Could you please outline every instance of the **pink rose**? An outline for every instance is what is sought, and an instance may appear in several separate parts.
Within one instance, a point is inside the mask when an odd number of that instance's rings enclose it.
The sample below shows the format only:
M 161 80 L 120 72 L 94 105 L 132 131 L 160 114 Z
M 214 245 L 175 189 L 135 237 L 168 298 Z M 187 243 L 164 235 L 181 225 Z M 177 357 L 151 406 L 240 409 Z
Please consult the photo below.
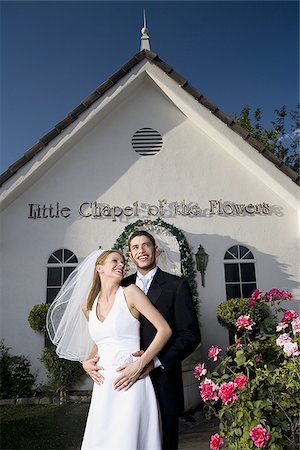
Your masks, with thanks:
M 255 427 L 252 428 L 250 432 L 250 436 L 256 447 L 261 448 L 265 448 L 270 437 L 270 435 L 264 427 L 260 424 Z
M 202 376 L 206 375 L 207 371 L 207 370 L 204 365 L 205 364 L 199 363 L 195 368 L 193 373 L 195 377 L 195 378 L 199 380 L 201 376 Z
M 298 315 L 296 311 L 292 310 L 289 310 L 285 311 L 282 321 L 283 323 L 284 321 L 284 323 L 289 321 L 293 319 L 298 317 Z
M 217 361 L 218 357 L 218 354 L 223 350 L 221 349 L 216 346 L 211 346 L 211 347 L 208 352 L 208 358 L 212 359 L 213 361 Z
M 265 294 L 264 299 L 266 302 L 271 301 L 280 301 L 282 298 L 282 292 L 279 290 L 275 288 L 274 288 Z
M 270 295 L 268 291 L 264 296 L 263 299 L 265 302 L 268 302 L 272 300 L 272 298 L 271 293 Z
M 279 332 L 283 330 L 288 327 L 288 324 L 287 323 L 282 321 L 282 322 L 279 323 L 276 328 L 276 331 Z
M 251 296 L 251 297 L 248 303 L 249 306 L 254 307 L 256 303 L 258 303 L 261 298 L 262 291 L 255 289 Z
M 224 444 L 224 440 L 220 437 L 218 433 L 217 433 L 213 435 L 212 434 L 210 441 L 210 449 L 213 450 L 218 450 L 220 445 Z
M 288 355 L 286 356 L 299 356 L 300 354 L 297 343 L 290 342 L 286 342 L 285 344 L 284 342 L 283 348 L 284 352 Z
M 281 294 L 283 298 L 283 299 L 287 300 L 291 300 L 292 296 L 292 295 L 289 291 L 285 290 L 284 289 L 281 293 Z
M 290 338 L 289 334 L 285 333 L 281 335 L 276 339 L 276 345 L 282 347 L 284 346 L 284 344 L 291 342 L 291 338 Z
M 295 318 L 291 323 L 294 336 L 295 335 L 300 332 L 300 318 L 299 317 Z
M 219 388 L 219 396 L 222 400 L 224 404 L 226 404 L 230 402 L 233 403 L 237 400 L 238 400 L 238 396 L 236 394 L 236 387 L 235 383 L 231 382 L 227 382 L 229 383 L 223 383 Z
M 236 341 L 235 343 L 236 347 L 240 347 L 242 345 L 240 341 Z
M 246 385 L 248 381 L 248 377 L 246 375 L 242 374 L 240 375 L 239 375 L 234 379 L 234 383 L 239 389 L 243 389 Z
M 199 387 L 200 389 L 200 394 L 203 401 L 216 400 L 218 400 L 218 394 L 217 396 L 218 386 L 211 380 L 206 378 L 203 383 L 201 383 Z
M 245 316 L 240 316 L 236 321 L 236 325 L 238 330 L 242 329 L 251 330 L 252 330 L 252 328 L 255 324 L 255 323 L 249 315 L 243 315 Z

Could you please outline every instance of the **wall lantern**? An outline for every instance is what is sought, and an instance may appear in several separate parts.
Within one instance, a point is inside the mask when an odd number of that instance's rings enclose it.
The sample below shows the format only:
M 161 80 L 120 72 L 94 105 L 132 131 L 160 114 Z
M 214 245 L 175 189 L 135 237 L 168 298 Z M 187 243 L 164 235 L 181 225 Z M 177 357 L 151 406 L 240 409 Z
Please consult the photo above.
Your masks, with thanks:
M 208 255 L 202 245 L 200 245 L 196 254 L 195 254 L 197 269 L 201 274 L 201 276 L 202 286 L 205 287 L 205 272 L 208 262 Z

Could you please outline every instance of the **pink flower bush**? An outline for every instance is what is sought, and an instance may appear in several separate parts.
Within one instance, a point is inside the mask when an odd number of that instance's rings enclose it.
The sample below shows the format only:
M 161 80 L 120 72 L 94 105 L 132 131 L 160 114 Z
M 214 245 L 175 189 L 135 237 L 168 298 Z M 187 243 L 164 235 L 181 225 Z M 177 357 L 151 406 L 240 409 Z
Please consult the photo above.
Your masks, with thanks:
M 292 295 L 289 291 L 285 290 L 281 291 L 280 290 L 276 288 L 272 288 L 272 289 L 264 294 L 256 288 L 247 304 L 251 307 L 253 307 L 261 300 L 265 302 L 278 302 L 284 300 L 291 300 L 292 296 Z
M 284 352 L 288 355 L 286 356 L 299 356 L 300 354 L 298 346 L 298 344 L 296 343 L 291 342 L 288 341 L 284 343 L 283 348 Z
M 260 424 L 256 425 L 258 426 L 252 428 L 250 432 L 250 436 L 256 447 L 261 448 L 265 448 L 270 437 L 270 435 L 264 427 Z
M 242 315 L 244 316 L 240 316 L 236 321 L 236 325 L 238 330 L 244 329 L 248 330 L 252 330 L 252 328 L 255 324 L 255 323 L 249 315 Z
M 248 377 L 246 375 L 242 374 L 240 375 L 239 375 L 234 379 L 234 383 L 239 389 L 243 389 L 246 385 L 248 382 Z
M 276 345 L 282 347 L 287 343 L 291 342 L 291 338 L 290 338 L 289 334 L 285 333 L 281 335 L 276 339 Z
M 244 309 L 245 303 L 241 303 L 239 316 L 235 321 L 236 331 L 245 331 L 235 334 L 235 343 L 229 346 L 224 357 L 219 356 L 221 349 L 212 344 L 208 352 L 208 358 L 214 361 L 218 361 L 218 367 L 211 373 L 202 362 L 197 364 L 194 370 L 194 375 L 200 382 L 200 395 L 205 404 L 205 408 L 212 410 L 219 419 L 222 438 L 218 432 L 210 437 L 210 450 L 218 450 L 223 445 L 227 448 L 283 448 L 283 444 L 288 441 L 296 445 L 300 443 L 297 433 L 298 416 L 291 400 L 291 407 L 287 399 L 294 399 L 299 391 L 298 376 L 298 366 L 296 358 L 300 356 L 300 344 L 296 342 L 300 332 L 300 316 L 292 309 L 286 310 L 280 306 L 280 301 L 291 300 L 292 296 L 289 292 L 274 288 L 264 294 L 258 288 L 254 292 L 248 304 L 254 307 L 258 302 L 270 302 L 272 313 L 264 320 L 264 315 L 260 315 L 259 309 L 254 311 L 258 318 L 255 322 L 248 311 Z M 256 405 L 254 409 L 250 408 L 251 402 Z M 289 421 L 288 428 L 286 424 L 286 417 Z M 265 304 L 263 310 L 269 310 Z M 290 383 L 286 383 L 286 374 Z M 256 387 L 259 392 L 259 397 L 257 397 Z M 251 332 L 255 325 L 255 333 Z M 255 401 L 261 397 L 261 402 Z M 263 423 L 257 424 L 258 419 Z
M 221 349 L 216 346 L 211 346 L 211 347 L 208 352 L 208 357 L 214 361 L 217 361 L 218 357 L 218 354 L 223 350 Z
M 205 364 L 199 363 L 195 368 L 193 373 L 195 377 L 195 378 L 199 380 L 201 377 L 202 376 L 206 375 L 207 371 L 207 370 L 204 365 Z
M 200 394 L 203 401 L 216 400 L 218 400 L 218 396 L 217 394 L 218 390 L 218 386 L 211 380 L 206 378 L 203 383 L 201 383 L 199 387 L 200 389 Z
M 293 332 L 294 336 L 295 335 L 300 332 L 300 318 L 298 317 L 293 320 L 292 320 L 291 324 Z
M 210 449 L 213 450 L 218 450 L 220 445 L 224 444 L 224 440 L 222 439 L 218 433 L 217 433 L 213 435 L 212 434 L 210 441 Z
M 218 391 L 219 396 L 222 400 L 224 404 L 228 404 L 229 402 L 234 403 L 237 399 L 238 401 L 238 397 L 236 394 L 236 386 L 234 382 L 229 382 L 227 383 L 223 383 L 219 388 L 219 393 Z

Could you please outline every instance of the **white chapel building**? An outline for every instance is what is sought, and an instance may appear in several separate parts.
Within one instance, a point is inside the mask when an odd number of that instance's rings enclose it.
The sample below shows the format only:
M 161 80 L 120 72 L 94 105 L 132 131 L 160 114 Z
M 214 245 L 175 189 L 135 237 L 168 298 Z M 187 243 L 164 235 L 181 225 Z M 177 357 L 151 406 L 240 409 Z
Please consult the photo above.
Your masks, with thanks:
M 291 291 L 294 298 L 290 307 L 296 309 L 300 297 L 299 280 L 299 176 L 259 143 L 150 49 L 147 30 L 143 28 L 142 49 L 114 73 L 1 175 L 1 337 L 12 353 L 27 355 L 41 382 L 47 381 L 43 366 L 38 359 L 45 344 L 44 337 L 32 331 L 26 318 L 34 305 L 52 301 L 63 282 L 76 265 L 95 249 L 119 246 L 126 252 L 126 239 L 135 228 L 145 228 L 154 234 L 159 247 L 158 263 L 162 269 L 189 277 L 198 313 L 202 339 L 200 348 L 184 363 L 183 370 L 187 409 L 198 402 L 197 386 L 192 374 L 195 362 L 207 360 L 207 350 L 212 344 L 224 348 L 228 345 L 228 331 L 217 322 L 216 309 L 219 304 L 229 298 L 249 297 L 255 288 L 265 291 L 275 287 Z M 195 254 L 201 249 L 202 257 L 197 269 Z

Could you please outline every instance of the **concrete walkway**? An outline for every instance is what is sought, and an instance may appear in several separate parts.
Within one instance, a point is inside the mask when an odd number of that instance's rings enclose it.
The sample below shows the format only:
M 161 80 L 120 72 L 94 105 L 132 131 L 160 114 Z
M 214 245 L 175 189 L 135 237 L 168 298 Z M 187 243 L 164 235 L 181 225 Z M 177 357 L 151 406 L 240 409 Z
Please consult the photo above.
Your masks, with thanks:
M 189 416 L 185 419 L 180 419 L 179 446 L 179 450 L 209 450 L 209 446 L 210 440 L 211 435 L 218 432 L 218 428 L 217 421 L 214 419 L 210 421 L 207 421 L 202 411 L 197 411 L 191 416 Z

